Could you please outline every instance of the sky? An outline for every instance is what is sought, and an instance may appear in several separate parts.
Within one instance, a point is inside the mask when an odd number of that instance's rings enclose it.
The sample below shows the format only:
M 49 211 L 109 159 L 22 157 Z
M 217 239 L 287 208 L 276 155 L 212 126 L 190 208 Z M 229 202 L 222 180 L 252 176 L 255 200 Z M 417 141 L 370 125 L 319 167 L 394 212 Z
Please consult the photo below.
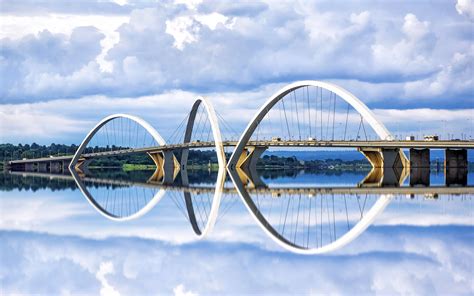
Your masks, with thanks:
M 159 1 L 53 1 L 20 0 L 16 1 L 0 1 L 0 142 L 79 143 L 87 132 L 103 117 L 116 112 L 130 113 L 144 118 L 165 136 L 171 133 L 186 115 L 196 97 L 203 94 L 212 101 L 219 114 L 223 115 L 237 130 L 242 130 L 262 103 L 286 84 L 300 80 L 322 80 L 336 83 L 354 94 L 370 107 L 381 121 L 393 132 L 411 133 L 417 130 L 432 132 L 464 132 L 473 137 L 474 99 L 473 63 L 474 49 L 474 0 L 400 1 L 249 1 L 233 2 L 189 0 Z

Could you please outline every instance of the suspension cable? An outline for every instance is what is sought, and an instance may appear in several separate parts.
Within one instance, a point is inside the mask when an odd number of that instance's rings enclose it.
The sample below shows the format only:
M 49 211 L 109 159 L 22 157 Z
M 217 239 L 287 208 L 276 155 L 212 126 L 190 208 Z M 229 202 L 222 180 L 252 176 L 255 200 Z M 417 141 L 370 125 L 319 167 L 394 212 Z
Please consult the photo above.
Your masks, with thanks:
M 312 137 L 311 124 L 311 113 L 310 102 L 308 86 L 306 86 L 306 91 L 308 107 L 308 112 L 309 128 L 309 137 Z
M 299 136 L 299 140 L 301 140 L 300 121 L 299 123 L 299 121 L 298 106 L 296 96 L 296 88 L 293 92 L 294 101 L 295 103 L 295 107 L 297 123 L 298 130 Z
M 348 122 L 348 118 L 350 106 L 348 102 L 347 106 L 346 119 L 345 125 L 344 136 L 343 140 L 345 141 L 346 139 L 346 135 Z

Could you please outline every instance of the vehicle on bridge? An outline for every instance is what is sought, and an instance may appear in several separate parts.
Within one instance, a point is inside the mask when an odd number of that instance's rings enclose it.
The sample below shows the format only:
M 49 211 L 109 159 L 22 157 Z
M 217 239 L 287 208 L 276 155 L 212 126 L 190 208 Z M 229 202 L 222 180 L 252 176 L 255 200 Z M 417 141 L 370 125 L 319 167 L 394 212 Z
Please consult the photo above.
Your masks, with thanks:
M 439 140 L 439 136 L 437 135 L 426 135 L 425 137 L 424 135 L 424 140 L 427 141 L 437 141 Z

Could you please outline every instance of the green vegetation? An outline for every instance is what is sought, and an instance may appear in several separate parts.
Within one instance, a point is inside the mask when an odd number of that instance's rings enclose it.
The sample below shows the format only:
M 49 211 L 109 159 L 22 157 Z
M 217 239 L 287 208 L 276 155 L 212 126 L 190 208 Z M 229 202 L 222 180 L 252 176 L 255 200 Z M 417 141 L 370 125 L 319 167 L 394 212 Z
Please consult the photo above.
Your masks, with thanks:
M 333 169 L 337 170 L 366 169 L 371 167 L 369 162 L 365 160 L 360 160 L 344 161 L 340 159 L 312 160 L 308 161 L 304 161 L 298 160 L 295 156 L 289 157 L 280 157 L 272 155 L 265 155 L 258 161 L 257 166 L 258 168 L 271 169 L 282 169 L 280 168 L 301 169 L 305 168 L 314 169 Z
M 145 170 L 154 170 L 156 169 L 155 165 L 134 164 L 133 164 L 123 164 L 122 168 L 124 171 L 128 171 Z
M 55 156 L 64 155 L 73 155 L 79 146 L 73 145 L 69 145 L 57 144 L 53 143 L 48 146 L 44 145 L 39 145 L 34 143 L 30 145 L 28 144 L 23 145 L 21 144 L 16 145 L 10 144 L 0 144 L 0 161 L 13 160 L 27 158 L 32 158 L 47 157 L 51 155 Z
M 273 155 L 264 155 L 258 162 L 257 167 L 260 169 L 318 169 L 341 170 L 357 170 L 370 168 L 370 164 L 365 159 L 361 160 L 349 160 L 333 159 L 304 161 L 298 160 L 296 156 L 288 157 L 281 157 Z M 57 144 L 53 143 L 48 146 L 34 143 L 24 145 L 0 144 L 0 168 L 2 168 L 4 162 L 13 159 L 33 158 L 74 154 L 79 146 L 71 145 Z M 153 161 L 146 153 L 138 153 L 137 154 L 119 155 L 111 157 L 104 157 L 95 159 L 90 165 L 91 168 L 122 168 L 127 171 L 140 170 L 151 170 L 155 168 Z M 188 160 L 188 169 L 193 170 L 217 170 L 217 156 L 214 150 L 190 150 Z M 108 147 L 96 147 L 87 147 L 85 153 L 104 151 L 121 148 L 116 146 Z M 474 163 L 469 162 L 469 170 L 474 170 Z M 176 156 L 178 160 L 182 157 L 178 152 Z M 226 159 L 230 157 L 230 153 L 226 153 Z

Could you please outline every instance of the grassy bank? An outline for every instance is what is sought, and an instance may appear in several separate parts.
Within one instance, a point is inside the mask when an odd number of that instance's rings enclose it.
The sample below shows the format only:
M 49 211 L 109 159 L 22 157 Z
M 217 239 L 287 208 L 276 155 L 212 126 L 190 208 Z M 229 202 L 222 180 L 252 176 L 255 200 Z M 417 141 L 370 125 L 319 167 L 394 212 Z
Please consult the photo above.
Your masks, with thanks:
M 125 171 L 144 170 L 155 170 L 155 165 L 134 164 L 123 164 L 122 169 Z

